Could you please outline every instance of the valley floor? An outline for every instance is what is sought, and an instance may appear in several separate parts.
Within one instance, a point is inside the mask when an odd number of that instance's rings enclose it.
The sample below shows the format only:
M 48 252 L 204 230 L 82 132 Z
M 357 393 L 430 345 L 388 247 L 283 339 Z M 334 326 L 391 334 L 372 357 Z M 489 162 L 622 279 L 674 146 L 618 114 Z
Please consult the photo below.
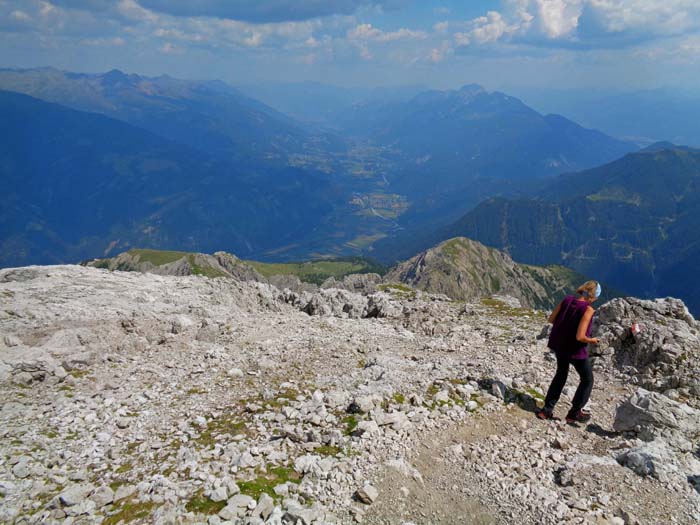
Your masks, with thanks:
M 422 294 L 381 294 L 380 318 L 344 318 L 330 313 L 311 316 L 286 303 L 278 289 L 264 284 L 198 277 L 169 277 L 65 266 L 0 270 L 0 523 L 211 523 L 528 524 L 590 523 L 599 524 L 699 523 L 700 496 L 685 478 L 643 478 L 615 462 L 616 451 L 630 445 L 630 437 L 611 431 L 616 405 L 634 389 L 603 360 L 599 363 L 591 406 L 593 422 L 580 426 L 540 422 L 532 412 L 553 374 L 554 361 L 538 336 L 545 322 L 545 314 L 494 302 L 467 304 Z M 573 372 L 558 412 L 563 417 L 576 380 Z

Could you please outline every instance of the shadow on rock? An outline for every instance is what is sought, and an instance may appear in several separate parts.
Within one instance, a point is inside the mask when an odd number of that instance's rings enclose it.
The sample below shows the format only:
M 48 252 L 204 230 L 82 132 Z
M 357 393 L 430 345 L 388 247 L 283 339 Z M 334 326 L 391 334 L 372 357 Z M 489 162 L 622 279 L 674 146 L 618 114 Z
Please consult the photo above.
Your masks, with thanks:
M 587 431 L 604 438 L 612 438 L 616 437 L 620 435 L 620 433 L 615 431 L 607 430 L 596 424 L 588 424 L 585 429 Z

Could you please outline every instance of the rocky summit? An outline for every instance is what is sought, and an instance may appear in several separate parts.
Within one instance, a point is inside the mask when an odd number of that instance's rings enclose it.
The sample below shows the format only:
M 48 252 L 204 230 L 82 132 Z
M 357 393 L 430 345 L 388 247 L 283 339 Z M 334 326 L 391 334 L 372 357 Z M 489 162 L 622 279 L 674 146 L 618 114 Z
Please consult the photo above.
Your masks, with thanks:
M 162 275 L 75 266 L 30 267 L 0 270 L 0 522 L 11 524 L 375 524 L 694 524 L 700 522 L 700 393 L 697 387 L 700 327 L 680 301 L 617 299 L 600 307 L 595 331 L 604 341 L 596 359 L 591 423 L 580 425 L 540 421 L 533 416 L 554 372 L 554 358 L 546 347 L 546 312 L 524 308 L 512 297 L 452 301 L 445 295 L 376 286 L 372 278 L 342 280 L 344 286 L 292 291 L 226 269 L 236 261 L 215 261 L 227 278 L 203 275 Z M 573 371 L 556 412 L 564 415 L 577 380 Z M 188 273 L 204 265 L 192 259 Z
M 515 262 L 505 253 L 464 237 L 457 237 L 443 242 L 396 266 L 386 277 L 387 281 L 397 281 L 427 291 L 445 294 L 454 299 L 475 300 L 485 295 L 496 294 L 506 294 L 517 298 L 522 304 L 534 307 L 552 306 L 558 303 L 563 291 L 579 284 L 585 280 L 582 276 L 561 266 L 539 267 L 519 264 Z

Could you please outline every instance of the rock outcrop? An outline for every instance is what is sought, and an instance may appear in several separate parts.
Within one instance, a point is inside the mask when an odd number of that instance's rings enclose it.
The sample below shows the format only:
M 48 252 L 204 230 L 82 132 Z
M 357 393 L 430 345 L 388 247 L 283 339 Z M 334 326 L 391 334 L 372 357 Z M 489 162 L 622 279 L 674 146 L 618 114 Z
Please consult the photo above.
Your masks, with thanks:
M 682 301 L 671 298 L 653 300 L 643 300 L 635 298 L 618 298 L 610 301 L 598 308 L 597 333 L 605 345 L 614 351 L 613 362 L 620 370 L 634 378 L 637 383 L 647 389 L 662 392 L 673 390 L 669 395 L 696 398 L 700 398 L 700 323 L 692 317 Z
M 613 427 L 616 431 L 633 431 L 643 439 L 651 440 L 657 437 L 669 437 L 680 436 L 692 440 L 700 437 L 700 412 L 683 403 L 679 403 L 659 393 L 638 389 L 633 395 L 618 406 Z
M 638 438 L 637 444 L 618 453 L 616 459 L 620 464 L 629 468 L 641 476 L 650 476 L 673 486 L 682 487 L 700 472 L 700 463 L 694 455 L 700 433 L 700 412 L 683 403 L 679 403 L 661 394 L 640 389 L 619 405 L 616 412 L 613 428 Z
M 373 318 L 396 317 L 402 310 L 402 305 L 389 294 L 380 292 L 370 295 L 364 295 L 347 291 L 343 289 L 331 288 L 326 289 L 322 288 L 316 292 L 307 292 L 297 293 L 285 288 L 279 295 L 280 300 L 295 307 L 311 316 L 331 316 L 356 319 L 361 318 Z
M 427 292 L 446 295 L 454 300 L 473 300 L 497 294 L 508 295 L 519 299 L 523 306 L 541 308 L 552 308 L 561 298 L 565 292 L 578 285 L 582 277 L 562 267 L 534 267 L 515 263 L 507 254 L 469 239 L 459 237 L 442 242 L 437 246 L 421 253 L 392 269 L 384 278 L 387 283 L 395 282 L 402 283 Z
M 212 255 L 197 253 L 140 249 L 133 249 L 108 259 L 97 259 L 85 262 L 84 266 L 89 266 L 114 270 L 177 276 L 200 275 L 211 277 L 232 277 L 242 281 L 251 281 L 266 282 L 265 278 L 252 267 L 228 252 L 217 252 Z
M 345 276 L 340 280 L 331 277 L 322 283 L 321 288 L 336 288 L 363 294 L 370 294 L 374 293 L 378 290 L 378 286 L 382 283 L 382 278 L 379 274 L 373 273 L 365 273 L 363 274 L 353 274 Z

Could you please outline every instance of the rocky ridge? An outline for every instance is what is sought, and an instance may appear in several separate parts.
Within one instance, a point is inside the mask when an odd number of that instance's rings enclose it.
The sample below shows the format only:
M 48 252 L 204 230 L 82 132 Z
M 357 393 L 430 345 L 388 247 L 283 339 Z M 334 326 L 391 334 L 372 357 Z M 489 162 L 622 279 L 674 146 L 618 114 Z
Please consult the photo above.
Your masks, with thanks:
M 456 300 L 473 300 L 493 294 L 503 294 L 515 297 L 524 305 L 532 307 L 550 307 L 556 303 L 564 290 L 569 289 L 583 281 L 583 277 L 562 267 L 535 267 L 518 264 L 505 253 L 463 237 L 457 237 L 443 242 L 438 245 L 419 254 L 394 268 L 385 277 L 386 282 L 399 282 L 425 291 L 444 294 Z
M 545 313 L 518 307 L 516 301 L 456 302 L 442 296 L 391 288 L 365 295 L 333 288 L 299 293 L 254 281 L 114 272 L 71 265 L 0 270 L 0 352 L 0 521 L 10 523 L 239 523 L 243 524 L 400 523 L 585 523 L 608 524 L 696 523 L 699 519 L 697 392 L 686 385 L 664 393 L 645 391 L 622 357 L 636 349 L 612 346 L 596 363 L 596 385 L 591 404 L 595 420 L 585 428 L 539 421 L 532 414 L 553 374 L 553 358 L 538 335 L 545 320 Z M 614 306 L 625 312 L 644 306 L 634 317 L 639 323 L 682 321 L 682 307 L 670 301 L 650 309 L 632 299 Z M 628 318 L 600 311 L 600 334 L 617 333 L 621 341 Z M 693 338 L 683 340 L 686 360 L 697 364 L 700 351 Z M 686 320 L 688 335 L 698 335 L 692 318 Z
M 122 253 L 113 258 L 89 260 L 84 265 L 100 268 L 105 268 L 111 271 L 129 271 L 162 275 L 184 276 L 189 275 L 204 275 L 210 277 L 232 277 L 240 280 L 264 282 L 265 280 L 254 268 L 227 252 L 216 252 L 212 255 L 199 253 L 140 249 L 135 249 Z
M 563 267 L 538 267 L 515 263 L 507 254 L 465 238 L 455 238 L 444 242 L 394 267 L 383 277 L 376 273 L 356 273 L 336 278 L 332 276 L 317 284 L 302 280 L 292 273 L 271 273 L 263 276 L 251 265 L 226 252 L 218 252 L 213 255 L 195 253 L 134 249 L 112 258 L 87 261 L 85 265 L 114 270 L 146 272 L 162 275 L 205 275 L 211 277 L 234 277 L 242 280 L 269 283 L 281 289 L 287 288 L 298 293 L 312 293 L 325 289 L 339 289 L 364 294 L 390 289 L 411 293 L 415 290 L 445 295 L 455 300 L 475 300 L 495 294 L 500 294 L 516 298 L 522 306 L 551 308 L 564 291 L 583 282 L 583 277 Z

